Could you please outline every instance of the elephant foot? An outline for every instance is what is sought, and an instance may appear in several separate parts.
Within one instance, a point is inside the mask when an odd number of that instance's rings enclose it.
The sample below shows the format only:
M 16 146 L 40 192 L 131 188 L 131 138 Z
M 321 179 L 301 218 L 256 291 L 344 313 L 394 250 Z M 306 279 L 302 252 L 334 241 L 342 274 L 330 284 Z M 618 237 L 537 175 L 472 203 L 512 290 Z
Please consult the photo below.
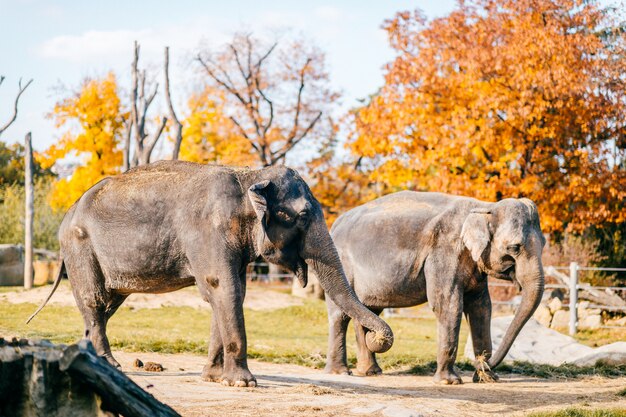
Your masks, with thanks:
M 475 371 L 472 379 L 474 383 L 494 383 L 499 381 L 499 377 L 496 373 L 489 369 L 485 370 L 480 369 Z
M 203 367 L 202 375 L 201 377 L 204 381 L 215 382 L 221 382 L 222 380 L 223 368 L 223 364 L 208 364 Z
M 327 364 L 324 370 L 324 372 L 329 374 L 348 375 L 352 375 L 352 373 L 347 366 L 343 365 L 335 365 Z
M 461 378 L 453 371 L 438 371 L 434 376 L 434 382 L 441 385 L 459 385 L 463 383 Z
M 248 369 L 240 368 L 236 368 L 231 370 L 224 370 L 221 376 L 221 384 L 225 386 L 246 387 L 256 387 L 257 383 L 256 379 L 251 373 Z
M 106 354 L 103 356 L 107 361 L 110 365 L 116 368 L 121 370 L 122 367 L 121 366 L 113 356 L 109 353 L 110 354 Z
M 378 364 L 374 364 L 368 367 L 359 367 L 357 363 L 357 368 L 355 374 L 361 376 L 375 376 L 380 375 L 383 373 L 381 368 L 380 368 Z

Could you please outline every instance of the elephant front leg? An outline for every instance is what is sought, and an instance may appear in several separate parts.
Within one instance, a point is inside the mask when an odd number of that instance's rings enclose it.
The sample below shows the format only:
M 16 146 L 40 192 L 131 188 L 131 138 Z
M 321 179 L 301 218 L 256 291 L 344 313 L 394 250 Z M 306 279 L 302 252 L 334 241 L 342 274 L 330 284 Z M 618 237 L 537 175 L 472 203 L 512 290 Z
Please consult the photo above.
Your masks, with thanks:
M 366 345 L 366 329 L 355 320 L 354 326 L 357 344 L 357 365 L 356 374 L 364 376 L 373 376 L 382 374 L 382 370 L 376 360 L 375 354 L 368 349 Z M 380 314 L 382 310 L 372 310 L 376 315 Z
M 220 332 L 216 314 L 212 314 L 210 340 L 208 354 L 208 363 L 203 367 L 202 378 L 207 381 L 217 382 L 221 382 L 222 378 L 224 363 L 224 347 Z
M 351 374 L 347 364 L 346 337 L 347 327 L 351 317 L 344 314 L 330 298 L 326 297 L 329 325 L 328 351 L 326 361 L 325 372 L 332 374 Z
M 484 286 L 476 293 L 470 293 L 465 296 L 464 309 L 470 327 L 473 349 L 475 357 L 475 364 L 476 370 L 473 376 L 473 382 L 477 383 L 482 382 L 497 382 L 499 378 L 489 367 L 487 363 L 492 354 L 492 342 L 490 330 L 491 312 L 491 302 L 486 282 Z
M 211 339 L 211 353 L 215 362 L 219 363 L 220 342 L 222 346 L 222 355 L 223 367 L 220 379 L 222 384 L 241 387 L 250 386 L 256 386 L 256 380 L 249 370 L 247 362 L 247 345 L 243 313 L 243 290 L 239 277 L 235 274 L 221 279 L 212 275 L 205 275 L 205 279 L 196 281 L 202 293 L 206 291 L 213 310 L 214 322 L 219 329 L 219 334 L 221 341 Z
M 456 264 L 449 261 L 449 257 L 444 253 L 439 253 L 426 261 L 424 271 L 426 276 L 428 301 L 438 321 L 438 341 L 437 370 L 434 377 L 434 381 L 439 384 L 450 385 L 462 384 L 462 378 L 453 370 L 457 354 L 459 336 L 463 307 L 463 299 L 461 285 L 455 276 Z

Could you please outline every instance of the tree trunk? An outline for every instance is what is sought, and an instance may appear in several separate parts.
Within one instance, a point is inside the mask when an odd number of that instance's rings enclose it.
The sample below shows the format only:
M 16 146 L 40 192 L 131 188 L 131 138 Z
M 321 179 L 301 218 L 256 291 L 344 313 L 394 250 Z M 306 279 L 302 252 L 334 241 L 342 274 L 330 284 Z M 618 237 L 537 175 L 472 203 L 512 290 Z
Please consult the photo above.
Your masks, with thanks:
M 144 391 L 120 371 L 112 367 L 102 358 L 98 357 L 90 342 L 84 340 L 73 346 L 56 346 L 44 340 L 35 343 L 24 340 L 7 342 L 0 337 L 0 416 L 38 416 L 56 417 L 67 416 L 115 416 L 120 414 L 126 417 L 153 416 L 179 416 L 175 411 Z
M 24 289 L 30 289 L 33 285 L 33 219 L 34 215 L 33 166 L 32 139 L 30 131 L 26 136 L 25 141 L 25 246 L 24 269 Z

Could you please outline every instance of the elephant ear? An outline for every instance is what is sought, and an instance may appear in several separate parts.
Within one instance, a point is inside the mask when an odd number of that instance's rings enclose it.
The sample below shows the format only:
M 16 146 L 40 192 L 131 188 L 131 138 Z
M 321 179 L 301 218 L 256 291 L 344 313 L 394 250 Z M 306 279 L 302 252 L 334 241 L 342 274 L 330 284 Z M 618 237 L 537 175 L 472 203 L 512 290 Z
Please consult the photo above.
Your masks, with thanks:
M 251 202 L 258 219 L 260 220 L 265 228 L 267 224 L 267 219 L 269 215 L 268 211 L 268 207 L 266 195 L 270 182 L 269 180 L 265 180 L 251 186 L 248 190 L 248 196 Z
M 461 238 L 464 244 L 470 252 L 474 261 L 478 261 L 491 240 L 488 223 L 488 217 L 491 212 L 487 210 L 474 209 L 470 212 L 462 226 L 461 234 Z

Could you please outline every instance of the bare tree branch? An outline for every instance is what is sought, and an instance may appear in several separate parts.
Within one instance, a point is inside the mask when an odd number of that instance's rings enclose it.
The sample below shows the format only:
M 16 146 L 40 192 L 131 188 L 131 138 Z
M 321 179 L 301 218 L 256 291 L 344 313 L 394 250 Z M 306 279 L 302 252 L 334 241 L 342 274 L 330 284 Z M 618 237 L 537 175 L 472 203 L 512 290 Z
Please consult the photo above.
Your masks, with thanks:
M 303 131 L 301 134 L 287 141 L 285 145 L 278 151 L 273 154 L 272 161 L 278 162 L 285 157 L 288 151 L 298 144 L 301 140 L 305 138 L 308 134 L 314 127 L 321 118 L 322 112 L 320 111 L 317 115 L 309 124 Z
M 20 79 L 18 84 L 19 90 L 14 103 L 14 109 L 13 114 L 10 119 L 6 122 L 4 126 L 0 127 L 0 136 L 8 127 L 14 123 L 17 117 L 18 111 L 19 100 L 21 96 L 28 87 L 33 81 L 31 78 L 23 87 L 22 84 L 22 80 Z M 0 79 L 0 85 L 4 81 L 5 77 L 3 75 Z
M 147 164 L 151 162 L 150 161 L 151 155 L 167 123 L 167 117 L 163 116 L 159 128 L 155 131 L 151 138 L 145 138 L 148 142 L 146 146 L 144 147 L 143 164 Z
M 133 125 L 133 119 L 129 118 L 125 123 L 124 141 L 123 150 L 123 173 L 129 170 L 131 165 L 130 154 L 130 147 Z
M 169 47 L 165 47 L 164 58 L 164 71 L 165 85 L 164 85 L 166 100 L 168 106 L 170 118 L 174 124 L 175 128 L 175 138 L 173 151 L 172 156 L 173 161 L 178 159 L 178 158 L 182 141 L 182 135 L 183 125 L 179 120 L 175 112 L 172 101 L 170 91 L 169 68 Z

